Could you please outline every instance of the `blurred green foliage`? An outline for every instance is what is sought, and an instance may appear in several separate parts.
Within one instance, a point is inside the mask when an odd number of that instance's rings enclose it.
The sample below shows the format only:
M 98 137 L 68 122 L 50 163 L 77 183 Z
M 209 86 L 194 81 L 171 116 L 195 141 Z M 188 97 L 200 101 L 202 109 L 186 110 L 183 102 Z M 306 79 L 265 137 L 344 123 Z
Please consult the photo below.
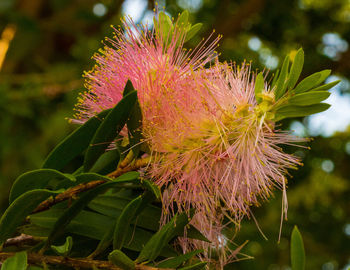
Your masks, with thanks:
M 15 27 L 14 38 L 10 43 L 0 74 L 0 187 L 2 191 L 0 195 L 1 210 L 6 207 L 9 188 L 16 177 L 27 170 L 39 168 L 49 151 L 75 127 L 64 120 L 73 116 L 73 107 L 77 96 L 83 89 L 82 70 L 89 70 L 94 64 L 90 58 L 99 48 L 104 37 L 112 35 L 110 25 L 118 25 L 123 12 L 138 11 L 139 17 L 138 22 L 146 19 L 155 6 L 153 1 L 132 0 L 0 0 L 0 34 L 10 25 Z M 249 240 L 241 252 L 252 256 L 256 259 L 237 262 L 226 269 L 249 269 L 290 270 L 289 241 L 293 225 L 297 224 L 303 236 L 306 255 L 306 269 L 342 270 L 350 263 L 350 129 L 328 137 L 318 137 L 309 144 L 311 150 L 293 147 L 285 150 L 295 153 L 303 158 L 304 166 L 297 171 L 291 171 L 288 193 L 289 205 L 288 220 L 283 223 L 282 236 L 279 244 L 277 243 L 280 223 L 281 205 L 281 193 L 276 191 L 276 197 L 254 210 L 255 217 L 269 240 L 264 240 L 252 219 L 244 221 L 241 229 L 234 241 L 239 245 Z M 227 59 L 239 63 L 245 60 L 252 61 L 252 68 L 261 70 L 266 66 L 274 73 L 277 63 L 281 64 L 284 55 L 303 46 L 305 53 L 305 65 L 302 78 L 316 71 L 328 68 L 345 81 L 350 77 L 350 51 L 347 46 L 350 41 L 350 3 L 346 0 L 239 0 L 235 1 L 223 0 L 164 0 L 158 2 L 161 10 L 163 6 L 174 17 L 185 8 L 189 9 L 191 21 L 204 23 L 199 35 L 206 37 L 216 28 L 216 33 L 224 34 L 219 49 L 221 60 Z M 349 92 L 347 84 L 343 82 L 342 95 Z M 287 129 L 293 120 L 282 122 Z M 308 119 L 296 119 L 307 126 Z M 194 44 L 200 40 L 198 36 L 189 43 Z

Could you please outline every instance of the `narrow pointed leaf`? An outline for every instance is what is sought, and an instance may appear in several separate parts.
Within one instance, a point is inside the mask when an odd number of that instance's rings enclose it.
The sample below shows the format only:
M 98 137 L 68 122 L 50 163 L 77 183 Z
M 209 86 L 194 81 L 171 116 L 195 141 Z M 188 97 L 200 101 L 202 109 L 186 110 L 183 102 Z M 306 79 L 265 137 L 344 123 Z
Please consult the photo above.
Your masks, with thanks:
M 180 15 L 177 20 L 176 25 L 176 26 L 180 28 L 184 28 L 186 27 L 188 23 L 189 13 L 187 10 L 184 10 Z
M 141 146 L 142 132 L 141 127 L 142 129 L 142 114 L 139 102 L 137 99 L 135 103 L 131 110 L 130 115 L 127 121 L 127 125 L 129 134 L 128 133 L 129 137 L 130 146 L 134 156 L 137 157 L 139 153 Z M 124 96 L 131 92 L 135 90 L 130 80 L 128 80 L 127 84 L 123 93 Z
M 198 32 L 201 28 L 203 24 L 202 23 L 198 23 L 194 25 L 190 28 L 190 30 L 186 32 L 185 42 L 186 42 L 193 38 Z
M 330 70 L 323 70 L 325 71 L 318 72 L 311 75 L 302 80 L 296 87 L 292 92 L 299 93 L 305 92 L 319 85 L 325 78 L 329 76 L 330 72 Z
M 311 105 L 319 103 L 324 100 L 328 98 L 330 94 L 330 92 L 326 91 L 312 91 L 310 92 L 309 92 L 298 94 L 292 97 L 288 100 L 288 104 L 300 106 L 304 106 Z
M 195 239 L 210 243 L 211 241 L 206 238 L 200 231 L 193 226 L 191 225 L 189 225 L 189 229 L 188 227 L 186 237 L 193 239 Z M 183 235 L 182 233 L 181 236 Z
M 193 265 L 188 266 L 181 268 L 178 269 L 180 270 L 196 270 L 205 269 L 205 268 L 207 264 L 207 262 L 201 262 L 197 263 Z
M 291 258 L 292 270 L 304 270 L 305 268 L 305 254 L 303 240 L 301 235 L 297 227 L 298 226 L 294 226 L 291 237 Z
M 43 201 L 49 197 L 58 193 L 53 191 L 42 189 L 38 189 L 36 190 L 32 190 L 25 193 L 21 195 L 15 200 L 12 203 L 7 209 L 3 215 L 0 220 L 0 245 L 4 243 L 4 241 L 13 236 L 17 228 L 32 211 Z
M 125 183 L 126 182 L 131 182 L 136 180 L 135 175 L 132 174 L 131 177 L 121 176 L 117 178 L 113 181 L 107 182 L 98 186 L 93 189 L 86 192 L 78 199 L 67 209 L 64 212 L 58 219 L 55 224 L 49 236 L 48 243 L 49 244 L 59 235 L 63 232 L 65 227 L 69 224 L 71 220 L 79 214 L 87 205 L 90 202 L 99 194 L 105 191 L 109 188 L 117 186 Z
M 278 100 L 284 93 L 287 87 L 286 82 L 288 74 L 289 64 L 289 56 L 287 55 L 284 60 L 281 71 L 279 75 L 279 77 L 276 83 L 275 96 L 276 100 Z
M 277 82 L 280 70 L 278 69 L 275 74 L 274 73 L 273 79 L 271 83 L 271 87 L 274 88 Z
M 288 82 L 288 89 L 293 89 L 298 80 L 302 70 L 304 62 L 304 52 L 302 48 L 300 48 L 297 52 L 294 58 L 294 60 L 292 64 Z
M 262 72 L 260 72 L 257 76 L 255 82 L 255 87 L 254 89 L 255 93 L 255 97 L 258 103 L 262 102 L 261 101 L 261 97 L 258 96 L 262 93 L 262 92 L 264 89 L 264 78 Z
M 132 221 L 133 221 L 138 213 L 138 210 L 142 202 L 142 197 L 140 196 L 130 202 L 123 210 L 116 223 L 113 239 L 113 249 L 121 249 L 123 246 L 128 234 L 128 231 Z
M 59 246 L 51 245 L 51 248 L 59 255 L 63 256 L 67 256 L 70 252 L 72 248 L 73 244 L 73 240 L 71 236 L 67 236 L 69 237 L 66 237 L 66 240 L 64 244 Z
M 325 84 L 311 90 L 314 91 L 323 91 L 328 90 L 335 86 L 336 85 L 340 82 L 342 81 L 340 80 L 336 80 L 336 81 Z
M 171 20 L 170 17 L 163 12 L 160 12 L 159 15 L 159 25 L 161 33 L 160 32 L 162 39 L 163 37 L 163 43 L 164 41 L 167 45 L 168 44 L 171 38 L 172 31 L 173 29 L 173 25 Z
M 108 259 L 111 262 L 115 265 L 121 267 L 121 269 L 130 270 L 136 269 L 135 268 L 135 264 L 126 254 L 119 250 L 115 250 L 109 254 Z
M 156 267 L 161 268 L 178 268 L 180 265 L 189 260 L 196 255 L 203 252 L 203 250 L 194 250 L 194 251 L 178 256 L 174 258 L 171 258 L 156 265 Z
M 124 126 L 130 113 L 130 109 L 134 106 L 137 98 L 137 94 L 135 90 L 126 95 L 110 112 L 105 118 L 97 130 L 94 136 L 91 141 L 90 145 L 87 150 L 84 161 L 84 170 L 89 171 L 100 156 L 104 153 L 106 149 L 113 140 L 119 133 Z
M 327 69 L 319 72 L 320 74 L 321 75 L 319 80 L 318 81 L 317 85 L 321 84 L 323 82 L 328 78 L 331 73 L 331 70 L 329 69 Z
M 320 104 L 316 104 L 307 106 L 299 106 L 289 105 L 279 108 L 276 113 L 276 117 L 275 121 L 277 121 L 281 120 L 285 118 L 297 117 L 301 117 L 321 112 L 327 110 L 330 106 L 329 104 L 323 103 L 318 103 Z
M 143 179 L 141 183 L 143 187 L 144 186 L 147 189 L 153 193 L 156 199 L 160 199 L 161 197 L 161 192 L 158 186 L 152 181 L 145 179 Z
M 73 159 L 85 150 L 88 146 L 96 131 L 106 115 L 111 111 L 108 109 L 91 118 L 80 127 L 73 132 L 67 137 L 57 146 L 53 150 L 49 155 L 45 161 L 42 167 L 45 168 L 49 168 L 53 169 L 60 170 L 66 165 Z
M 118 149 L 114 149 L 106 152 L 100 156 L 100 157 L 89 171 L 99 173 L 103 174 L 107 174 L 113 171 L 117 168 L 120 158 L 120 153 Z
M 154 234 L 144 247 L 136 260 L 136 262 L 152 261 L 158 257 L 162 250 L 174 236 L 184 230 L 184 227 L 189 223 L 190 219 L 185 212 L 180 214 L 176 215 L 165 225 L 156 233 Z
M 2 263 L 1 270 L 26 270 L 28 266 L 27 261 L 27 253 L 24 251 L 16 253 L 13 257 L 8 258 Z
M 75 181 L 74 176 L 73 178 L 56 170 L 50 169 L 37 169 L 39 170 L 34 170 L 23 174 L 18 177 L 15 181 L 11 189 L 9 197 L 10 204 L 18 197 L 22 194 L 28 191 L 36 189 L 42 189 L 46 188 L 50 181 L 55 180 L 59 180 L 73 182 Z

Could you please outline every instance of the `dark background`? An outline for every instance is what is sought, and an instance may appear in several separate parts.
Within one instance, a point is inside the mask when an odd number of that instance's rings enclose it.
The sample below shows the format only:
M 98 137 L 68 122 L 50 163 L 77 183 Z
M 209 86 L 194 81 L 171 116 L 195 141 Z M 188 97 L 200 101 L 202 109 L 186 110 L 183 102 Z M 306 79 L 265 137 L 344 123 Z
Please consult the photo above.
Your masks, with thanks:
M 238 63 L 251 60 L 253 69 L 262 69 L 266 66 L 273 72 L 286 54 L 303 46 L 306 57 L 302 77 L 323 69 L 331 68 L 336 76 L 342 79 L 342 83 L 334 89 L 332 105 L 339 114 L 322 114 L 323 126 L 317 125 L 318 118 L 292 120 L 282 123 L 285 128 L 291 127 L 304 136 L 317 135 L 309 145 L 311 150 L 294 148 L 285 149 L 303 157 L 304 166 L 297 171 L 292 171 L 288 191 L 289 206 L 288 221 L 284 222 L 281 243 L 277 244 L 281 210 L 281 196 L 278 190 L 275 197 L 254 212 L 261 228 L 269 239 L 265 241 L 259 233 L 254 222 L 250 220 L 245 221 L 235 241 L 239 245 L 249 240 L 241 252 L 256 258 L 232 264 L 228 269 L 248 269 L 289 270 L 289 238 L 293 225 L 297 224 L 304 238 L 307 260 L 307 269 L 333 270 L 346 268 L 350 263 L 350 129 L 345 118 L 350 116 L 349 86 L 350 68 L 350 51 L 347 46 L 350 41 L 350 2 L 346 0 L 248 0 L 244 1 L 212 0 L 171 1 L 159 1 L 160 10 L 164 5 L 168 13 L 175 16 L 185 8 L 190 10 L 191 21 L 204 23 L 199 36 L 207 37 L 213 29 L 223 35 L 219 49 L 221 60 L 231 60 Z M 132 1 L 92 0 L 0 0 L 0 60 L 5 58 L 0 68 L 0 204 L 3 210 L 7 205 L 7 198 L 10 186 L 18 175 L 28 170 L 39 168 L 48 152 L 75 127 L 64 120 L 73 116 L 73 107 L 77 96 L 83 89 L 82 73 L 93 66 L 92 55 L 101 45 L 100 41 L 106 36 L 112 36 L 111 24 L 118 25 L 123 14 L 139 14 L 137 22 L 150 18 L 154 5 L 153 1 L 139 0 Z M 334 131 L 334 126 L 338 126 L 338 131 Z

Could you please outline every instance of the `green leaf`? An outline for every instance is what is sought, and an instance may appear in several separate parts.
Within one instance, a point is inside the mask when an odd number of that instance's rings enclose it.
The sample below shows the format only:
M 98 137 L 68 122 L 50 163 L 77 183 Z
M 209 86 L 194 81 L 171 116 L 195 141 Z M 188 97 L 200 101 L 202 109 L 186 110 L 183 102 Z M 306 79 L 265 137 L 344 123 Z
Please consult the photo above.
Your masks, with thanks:
M 115 228 L 115 226 L 111 226 L 111 227 L 105 230 L 105 233 L 99 243 L 95 250 L 88 256 L 90 257 L 94 257 L 99 254 L 106 250 L 111 244 L 113 239 L 113 235 Z
M 124 97 L 128 94 L 134 91 L 135 91 L 135 90 L 130 79 L 128 79 L 124 88 L 123 94 L 123 98 Z
M 30 213 L 43 201 L 52 195 L 56 194 L 58 193 L 53 191 L 42 189 L 32 190 L 25 193 L 20 196 L 15 200 L 13 202 L 7 209 L 1 218 L 0 223 L 0 245 L 4 243 L 5 240 L 12 236 L 15 232 L 17 228 Z
M 193 239 L 195 239 L 210 243 L 211 241 L 206 238 L 200 231 L 193 226 L 191 225 L 189 225 L 189 228 L 187 230 L 186 237 Z M 180 236 L 184 235 L 182 234 L 178 235 Z
M 110 111 L 110 109 L 108 109 L 91 118 L 83 125 L 77 129 L 73 132 L 67 137 L 58 145 L 54 148 L 45 161 L 42 167 L 45 168 L 50 168 L 60 170 L 72 160 L 87 148 L 96 131 L 100 125 L 104 118 Z
M 325 73 L 321 71 L 322 72 L 317 72 L 307 77 L 299 83 L 295 89 L 294 88 L 293 92 L 298 93 L 302 93 L 307 91 L 315 87 L 321 83 L 322 82 L 320 82 Z
M 145 179 L 144 178 L 141 182 L 142 186 L 143 186 L 147 189 L 153 193 L 156 199 L 160 199 L 161 197 L 161 192 L 158 186 L 152 181 Z
M 188 24 L 189 12 L 186 10 L 184 10 L 180 15 L 177 20 L 176 25 L 177 27 L 182 28 L 186 28 Z
M 263 92 L 265 86 L 264 83 L 264 78 L 262 72 L 260 72 L 257 76 L 256 78 L 254 92 L 255 90 L 255 97 L 258 103 L 260 103 L 262 99 L 261 98 L 259 95 Z
M 65 231 L 66 233 L 75 234 L 93 239 L 101 240 L 105 237 L 107 231 L 112 230 L 109 242 L 111 244 L 115 225 L 114 219 L 94 212 L 83 210 L 67 225 Z M 48 237 L 59 217 L 63 215 L 64 209 L 50 209 L 50 210 L 34 214 L 30 216 L 30 225 L 25 225 L 19 229 L 23 233 L 43 237 Z M 140 227 L 132 225 L 130 228 L 131 233 L 129 234 L 124 247 L 130 250 L 140 252 L 142 249 L 152 236 L 152 233 L 148 230 L 141 229 Z M 169 246 L 165 246 L 160 255 L 166 257 L 170 257 L 177 256 L 177 253 L 172 250 Z M 140 217 L 142 220 L 143 224 L 147 223 Z M 151 215 L 150 219 L 154 219 Z M 115 216 L 118 218 L 119 214 Z
M 84 170 L 89 171 L 92 167 L 96 161 L 105 151 L 108 146 L 119 133 L 124 126 L 130 113 L 130 108 L 134 107 L 137 97 L 137 93 L 134 91 L 125 96 L 110 112 L 106 117 L 97 130 L 94 136 L 91 141 L 89 146 L 86 152 L 84 162 Z
M 156 267 L 161 268 L 178 268 L 180 265 L 189 260 L 196 255 L 203 252 L 203 250 L 194 250 L 194 251 L 178 256 L 174 258 L 171 258 L 160 263 L 156 265 Z
M 136 158 L 138 156 L 141 146 L 142 132 L 141 127 L 142 129 L 142 114 L 139 102 L 137 99 L 130 113 L 130 115 L 127 121 L 127 125 L 129 134 L 128 133 L 129 137 L 130 146 L 133 152 L 133 154 Z M 123 94 L 124 96 L 131 92 L 131 91 L 135 90 L 130 80 L 128 80 Z
M 272 88 L 274 88 L 277 82 L 280 70 L 278 69 L 274 75 L 273 78 L 271 85 Z
M 193 265 L 188 266 L 181 268 L 178 269 L 180 270 L 197 270 L 204 269 L 207 263 L 208 262 L 200 262 L 198 263 L 197 263 Z
M 310 92 L 309 92 L 298 94 L 289 98 L 288 103 L 288 104 L 300 106 L 304 106 L 311 105 L 319 103 L 324 100 L 328 98 L 330 94 L 330 92 L 326 91 L 312 91 Z
M 170 42 L 173 29 L 173 24 L 170 17 L 163 12 L 160 12 L 159 15 L 159 22 L 160 34 L 164 42 L 167 44 Z
M 298 226 L 294 226 L 291 237 L 291 258 L 292 270 L 304 270 L 305 268 L 305 254 L 303 240 L 301 235 L 297 227 Z
M 189 223 L 190 219 L 187 215 L 188 214 L 184 212 L 180 214 L 176 214 L 173 218 L 156 233 L 154 234 L 141 251 L 136 261 L 137 262 L 152 261 L 158 257 L 162 250 L 174 236 L 184 230 L 184 227 Z M 192 218 L 193 212 L 192 210 L 191 215 Z
M 287 86 L 286 82 L 288 74 L 289 64 L 289 55 L 287 55 L 284 60 L 281 71 L 279 75 L 279 77 L 276 83 L 275 95 L 275 99 L 278 100 L 285 92 Z
M 140 196 L 130 202 L 123 210 L 116 223 L 116 224 L 113 237 L 113 249 L 120 249 L 122 248 L 127 237 L 129 228 L 131 223 L 135 218 L 138 213 L 138 209 L 139 209 L 142 202 L 142 197 Z
M 340 82 L 342 81 L 340 80 L 336 80 L 336 81 L 328 83 L 329 84 L 325 84 L 311 90 L 314 91 L 323 91 L 328 90 L 335 86 L 336 85 Z
M 27 262 L 27 253 L 24 251 L 16 253 L 14 256 L 6 259 L 3 263 L 1 267 L 1 270 L 26 270 L 28 265 Z
M 88 172 L 90 173 L 83 173 L 76 176 L 76 184 L 86 183 L 89 182 L 98 180 L 113 181 L 113 179 L 103 175 L 96 173 L 92 172 Z M 139 176 L 138 172 L 131 177 L 139 177 Z M 129 176 L 130 178 L 130 175 Z
M 275 121 L 279 121 L 285 118 L 297 117 L 301 117 L 321 112 L 327 110 L 330 106 L 329 104 L 323 103 L 318 103 L 320 104 L 316 104 L 307 106 L 298 106 L 290 105 L 284 106 L 278 109 L 276 113 L 275 120 Z
M 322 83 L 323 82 L 328 78 L 331 73 L 331 70 L 329 69 L 327 69 L 319 72 L 321 75 L 319 80 L 317 84 L 317 85 Z
M 107 174 L 113 171 L 117 168 L 120 158 L 120 153 L 118 149 L 114 149 L 109 151 L 108 151 L 101 155 L 100 157 L 93 166 L 90 170 L 91 172 L 95 172 L 103 174 Z
M 60 246 L 51 245 L 51 247 L 58 255 L 65 256 L 69 255 L 69 254 L 71 251 L 73 244 L 73 240 L 71 236 L 68 236 L 67 238 L 66 236 L 66 240 L 64 244 Z
M 55 180 L 68 180 L 69 182 L 76 181 L 72 175 L 71 177 L 58 171 L 51 169 L 39 169 L 37 170 L 31 171 L 23 174 L 16 179 L 11 189 L 9 197 L 10 204 L 18 197 L 22 194 L 30 190 L 47 188 L 50 181 Z
M 114 224 L 113 219 L 100 214 L 89 211 L 83 210 L 66 226 L 65 232 L 67 232 L 87 237 L 98 240 L 102 239 L 107 229 L 111 228 L 112 230 Z M 54 208 L 49 210 L 31 215 L 29 218 L 30 222 L 30 226 L 23 227 L 23 233 L 30 232 L 37 236 L 48 237 L 59 217 L 64 213 L 64 209 L 56 209 Z M 40 227 L 41 231 L 36 232 L 36 227 Z M 43 231 L 45 232 L 44 234 L 40 233 Z
M 201 28 L 203 24 L 202 23 L 198 23 L 194 25 L 193 25 L 186 34 L 185 41 L 186 42 L 193 38 L 198 32 Z
M 63 214 L 59 217 L 54 226 L 51 232 L 47 243 L 49 244 L 59 235 L 63 232 L 65 227 L 69 224 L 71 220 L 79 214 L 87 205 L 90 202 L 99 194 L 105 191 L 109 188 L 122 184 L 126 182 L 131 182 L 137 179 L 134 174 L 129 174 L 128 178 L 125 174 L 112 181 L 108 182 L 100 185 L 91 190 L 84 193 L 80 198 L 73 202 L 70 208 L 66 209 Z
M 127 270 L 131 270 L 135 269 L 135 263 L 126 255 L 121 251 L 119 250 L 114 250 L 109 254 L 108 259 L 111 262 L 115 265 L 118 266 L 123 269 Z
M 304 62 L 304 52 L 302 48 L 300 48 L 297 52 L 295 56 L 292 64 L 290 73 L 289 78 L 288 85 L 288 89 L 293 89 L 298 80 L 302 70 Z
M 117 218 L 125 207 L 130 203 L 131 199 L 125 198 L 120 197 L 116 195 L 101 195 L 96 198 L 89 204 L 89 208 L 97 212 L 113 218 Z M 159 227 L 159 221 L 161 214 L 161 209 L 152 205 L 147 205 L 140 214 L 137 220 L 137 226 L 153 231 L 157 231 Z

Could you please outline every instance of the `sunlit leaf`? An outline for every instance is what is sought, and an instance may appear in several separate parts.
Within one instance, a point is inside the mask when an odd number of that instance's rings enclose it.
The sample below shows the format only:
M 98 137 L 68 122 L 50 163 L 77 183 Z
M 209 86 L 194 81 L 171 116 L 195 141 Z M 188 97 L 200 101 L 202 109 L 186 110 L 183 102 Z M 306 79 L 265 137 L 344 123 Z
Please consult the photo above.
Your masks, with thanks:
M 297 52 L 294 58 L 291 68 L 288 81 L 288 89 L 293 89 L 298 80 L 302 70 L 304 62 L 304 52 L 302 48 L 300 48 Z
M 285 118 L 297 117 L 301 117 L 321 112 L 327 110 L 330 106 L 329 104 L 323 103 L 318 103 L 320 104 L 316 104 L 307 106 L 299 106 L 289 105 L 279 108 L 276 113 L 275 121 L 277 121 L 281 120 Z
M 257 76 L 255 81 L 255 85 L 254 89 L 255 93 L 255 97 L 258 103 L 262 102 L 261 101 L 261 97 L 259 96 L 262 92 L 264 89 L 264 78 L 262 72 L 260 72 Z
M 286 82 L 288 74 L 289 64 L 289 56 L 287 55 L 284 60 L 281 71 L 278 78 L 277 83 L 276 81 L 275 96 L 275 97 L 277 101 L 284 93 L 287 87 Z
M 311 105 L 316 104 L 328 98 L 330 94 L 330 92 L 326 91 L 313 91 L 309 92 L 298 94 L 290 98 L 289 97 L 288 104 L 289 104 L 301 106 Z
M 340 82 L 342 81 L 340 80 L 336 80 L 336 81 L 325 84 L 311 90 L 314 91 L 323 91 L 328 90 L 335 86 L 336 85 Z
M 202 23 L 198 23 L 194 25 L 188 30 L 185 38 L 185 42 L 188 41 L 194 37 L 198 32 L 201 28 L 203 24 Z
M 297 227 L 298 226 L 294 226 L 291 237 L 291 258 L 292 270 L 304 270 L 305 268 L 305 254 L 303 240 L 301 235 Z

